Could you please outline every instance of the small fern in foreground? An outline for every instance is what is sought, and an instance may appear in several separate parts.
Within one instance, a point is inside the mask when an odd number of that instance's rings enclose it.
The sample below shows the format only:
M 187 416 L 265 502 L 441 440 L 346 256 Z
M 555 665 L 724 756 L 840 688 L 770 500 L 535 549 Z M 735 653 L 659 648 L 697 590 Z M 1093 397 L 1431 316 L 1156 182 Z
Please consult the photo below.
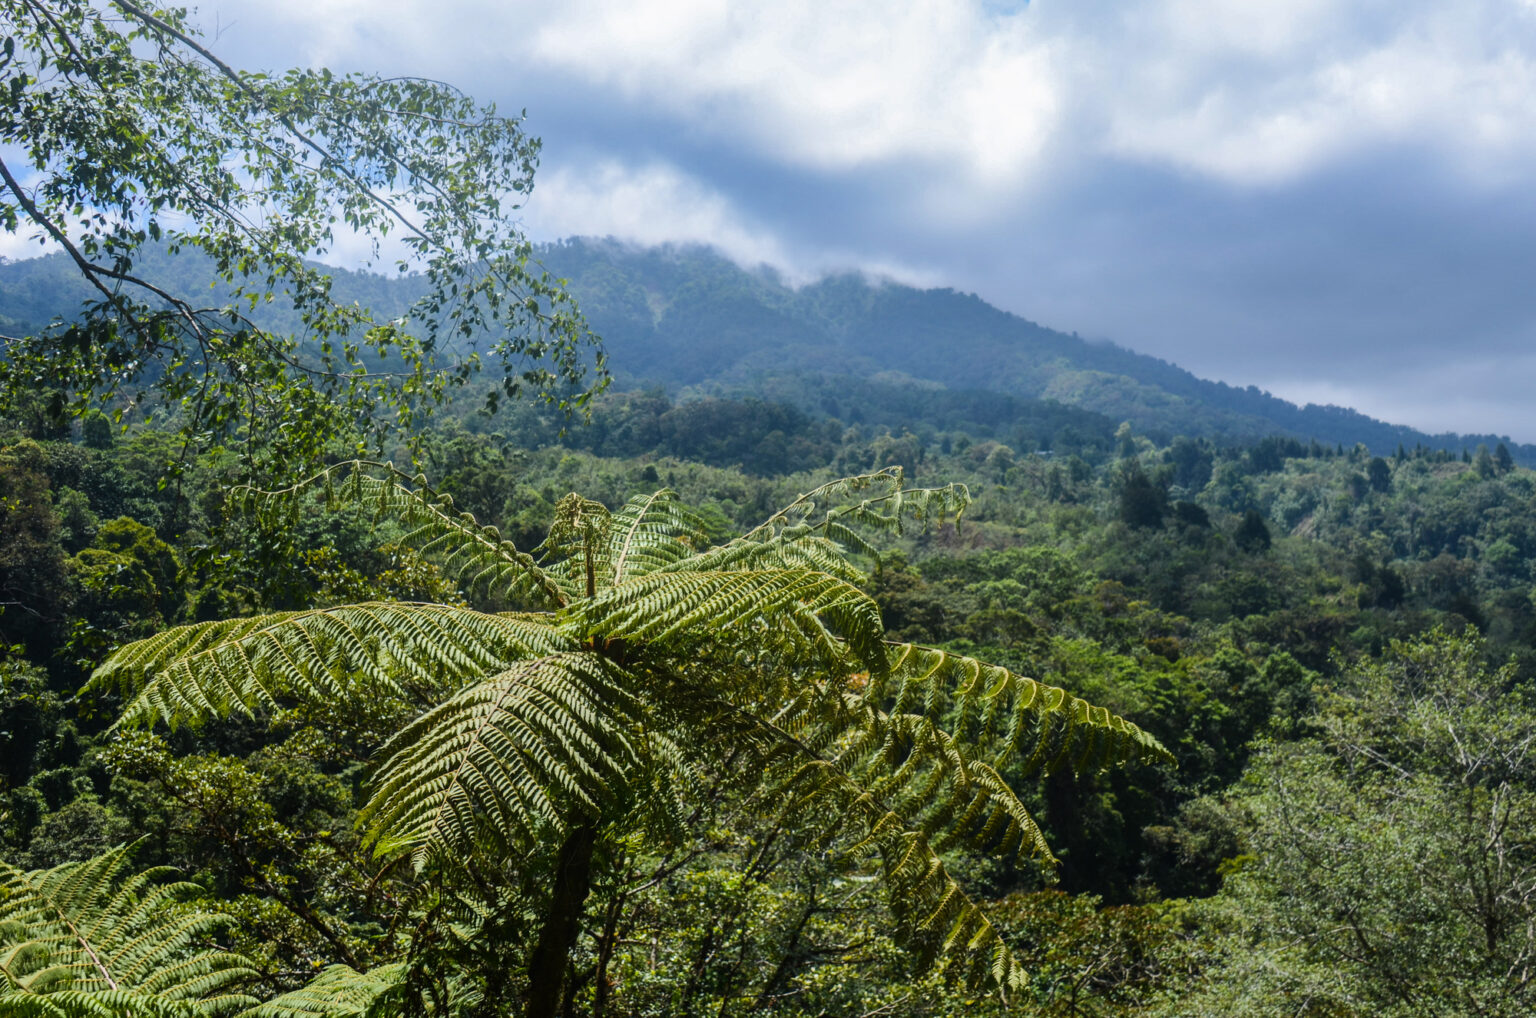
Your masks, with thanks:
M 256 1003 L 253 999 L 231 991 L 254 974 L 240 957 L 201 945 L 227 921 L 223 917 L 180 905 L 203 892 L 197 885 L 169 882 L 167 870 L 129 873 L 123 847 L 89 860 L 27 873 L 0 862 L 0 1014 L 44 1018 L 101 1018 L 132 1015 L 182 1018 L 228 1015 Z
M 547 540 L 531 553 L 518 550 L 423 484 L 375 464 L 336 467 L 296 490 L 247 494 L 258 512 L 293 513 L 297 495 L 319 489 L 329 500 L 364 504 L 411 529 L 407 540 L 476 595 L 532 607 L 526 614 L 496 614 L 443 605 L 366 604 L 183 627 L 119 650 L 91 680 L 128 696 L 123 723 L 194 723 L 233 713 L 256 714 L 289 704 L 388 699 L 416 717 L 379 746 L 365 824 L 380 854 L 409 854 L 423 877 L 453 869 L 463 860 L 546 858 L 551 872 L 523 963 L 522 1008 L 532 1018 L 556 1014 L 567 994 L 571 957 L 588 930 L 582 919 L 596 861 L 632 832 L 648 832 L 659 852 L 698 814 L 707 784 L 809 830 L 884 881 L 898 936 L 919 959 L 1010 990 L 1027 978 L 985 915 L 950 876 L 940 852 L 961 850 L 1051 861 L 1041 829 L 997 770 L 1002 761 L 1023 761 L 1026 773 L 1168 758 L 1161 745 L 1133 724 L 1055 688 L 991 665 L 931 648 L 888 643 L 875 602 L 856 585 L 879 535 L 956 519 L 968 500 L 963 486 L 908 490 L 896 468 L 839 480 L 808 492 L 741 538 L 709 548 L 697 516 L 667 490 L 634 499 L 616 511 L 572 494 L 561 500 Z M 263 1006 L 263 1015 L 350 1014 L 396 977 L 334 969 L 303 991 Z

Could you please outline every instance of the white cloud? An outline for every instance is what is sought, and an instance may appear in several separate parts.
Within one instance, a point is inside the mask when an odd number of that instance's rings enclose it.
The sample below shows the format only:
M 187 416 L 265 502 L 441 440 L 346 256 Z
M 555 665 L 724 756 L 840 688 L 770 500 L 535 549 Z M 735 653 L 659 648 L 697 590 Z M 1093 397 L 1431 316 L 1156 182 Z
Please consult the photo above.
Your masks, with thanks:
M 870 274 L 916 285 L 932 285 L 937 279 L 934 273 L 883 258 L 836 250 L 811 253 L 792 251 L 773 230 L 744 216 L 727 197 L 671 165 L 654 161 L 637 167 L 609 159 L 590 166 L 557 168 L 542 175 L 524 216 L 528 236 L 540 241 L 575 236 L 609 236 L 635 244 L 696 243 L 713 246 L 728 258 L 747 268 L 772 267 L 788 282 L 797 285 L 854 264 Z
M 977 201 L 996 201 L 1053 167 L 1103 156 L 1174 167 L 1236 184 L 1274 185 L 1319 170 L 1373 146 L 1404 144 L 1439 153 L 1468 172 L 1500 174 L 1511 159 L 1531 159 L 1536 110 L 1528 100 L 1536 81 L 1536 4 L 1529 0 L 1468 0 L 1452 5 L 1421 0 L 1145 0 L 1137 4 L 1044 0 L 1002 14 L 980 0 L 759 0 L 570 0 L 562 4 L 469 0 L 425 6 L 405 0 L 279 0 L 259 11 L 246 0 L 224 0 L 214 11 L 222 21 L 257 22 L 314 61 L 381 66 L 483 81 L 537 74 L 571 79 L 646 113 L 675 118 L 696 136 L 747 149 L 760 159 L 838 175 L 877 166 L 977 191 Z
M 1116 91 L 1101 97 L 1107 120 L 1101 145 L 1121 157 L 1167 164 L 1238 184 L 1279 185 L 1382 146 L 1408 146 L 1471 175 L 1500 177 L 1510 161 L 1529 162 L 1536 117 L 1528 98 L 1536 81 L 1536 20 L 1505 2 L 1361 4 L 1323 0 L 1270 5 L 1217 3 L 1212 0 L 1174 0 L 1143 11 L 1130 31 L 1095 40 L 1095 66 L 1102 70 L 1137 47 L 1159 56 L 1129 60 Z
M 777 238 L 759 226 L 744 221 L 724 196 L 668 165 L 654 162 L 637 168 L 610 159 L 592 166 L 558 167 L 541 175 L 525 217 L 530 236 L 548 241 L 572 235 L 609 236 L 644 245 L 673 242 L 713 244 L 738 263 L 788 269 L 792 261 Z
M 298 58 L 307 62 L 378 68 L 386 58 L 392 71 L 486 80 L 533 73 L 566 77 L 686 122 L 694 129 L 789 164 L 837 173 L 875 163 L 912 162 L 928 174 L 945 165 L 991 185 L 1028 172 L 1036 165 L 1060 118 L 1052 45 L 1032 31 L 1028 9 L 1009 15 L 988 14 L 980 4 L 955 0 L 913 0 L 897 5 L 858 0 L 739 2 L 735 0 L 574 0 L 561 4 L 469 0 L 425 6 L 403 0 L 276 0 L 259 10 L 248 0 L 223 0 L 204 16 L 240 23 L 230 40 L 299 47 Z
M 1049 48 L 1031 34 L 1026 16 L 989 18 L 971 4 L 922 0 L 896 5 L 840 0 L 783 0 L 770 4 L 727 3 L 723 0 L 646 0 L 621 6 L 590 0 L 566 4 L 533 35 L 529 53 L 542 63 L 615 89 L 634 101 L 655 104 L 706 129 L 793 164 L 831 171 L 907 159 L 929 171 L 947 163 L 987 181 L 1027 171 L 1054 129 L 1058 108 Z
M 37 257 L 62 250 L 52 239 L 41 238 L 37 230 L 24 227 L 15 232 L 0 231 L 0 259 L 11 260 L 23 260 Z

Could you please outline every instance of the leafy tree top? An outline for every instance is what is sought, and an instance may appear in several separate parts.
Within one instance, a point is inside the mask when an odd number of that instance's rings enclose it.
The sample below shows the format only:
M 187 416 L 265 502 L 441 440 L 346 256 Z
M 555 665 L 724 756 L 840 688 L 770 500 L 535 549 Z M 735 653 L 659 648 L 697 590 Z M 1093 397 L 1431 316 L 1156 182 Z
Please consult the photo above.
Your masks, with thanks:
M 103 404 L 118 412 L 152 394 L 180 411 L 185 437 L 202 444 L 258 430 L 279 457 L 311 463 L 329 440 L 357 428 L 410 424 L 489 358 L 501 372 L 500 394 L 538 393 L 568 409 L 581 405 L 606 379 L 603 359 L 574 304 L 558 283 L 532 265 L 515 217 L 531 188 L 540 145 L 520 125 L 439 82 L 301 69 L 274 75 L 237 71 L 208 49 L 180 10 L 125 0 L 18 0 L 1 10 L 0 87 L 8 97 L 0 128 L 0 228 L 29 231 L 64 250 L 91 288 L 92 299 L 77 319 L 26 337 L 7 337 L 0 392 L 55 391 L 55 413 Z M 406 252 L 397 269 L 422 273 L 426 292 L 405 315 L 386 321 L 332 299 L 330 278 L 313 264 L 349 233 L 367 237 L 378 262 L 385 238 L 398 238 Z M 144 270 L 154 249 L 203 254 L 219 286 L 211 298 L 193 297 Z M 260 325 L 263 309 L 273 301 L 290 304 L 298 324 L 292 335 Z

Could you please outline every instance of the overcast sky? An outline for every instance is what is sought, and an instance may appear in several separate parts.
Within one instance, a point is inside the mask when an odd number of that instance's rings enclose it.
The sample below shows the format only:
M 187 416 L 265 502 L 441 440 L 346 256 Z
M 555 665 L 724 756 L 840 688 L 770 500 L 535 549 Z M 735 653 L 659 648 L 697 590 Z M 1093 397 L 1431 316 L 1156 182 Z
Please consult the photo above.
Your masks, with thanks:
M 645 242 L 706 241 L 746 264 L 770 263 L 797 280 L 848 267 L 968 291 L 1038 322 L 1169 359 L 1201 375 L 1303 401 L 1334 402 L 1426 430 L 1493 431 L 1536 442 L 1536 57 L 1536 0 L 1045 0 L 1038 2 L 607 0 L 203 0 L 199 17 L 222 51 L 250 68 L 303 64 L 443 78 L 510 111 L 525 108 L 546 149 L 526 223 L 535 239 L 594 233 Z

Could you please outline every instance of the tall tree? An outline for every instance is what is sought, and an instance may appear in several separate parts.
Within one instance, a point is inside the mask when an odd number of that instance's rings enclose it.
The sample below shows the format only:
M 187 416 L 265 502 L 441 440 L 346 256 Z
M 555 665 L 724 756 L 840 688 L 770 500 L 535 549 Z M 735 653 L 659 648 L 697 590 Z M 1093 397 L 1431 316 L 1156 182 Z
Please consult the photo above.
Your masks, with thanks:
M 1153 529 L 1161 527 L 1168 510 L 1167 494 L 1163 487 L 1147 477 L 1137 460 L 1129 460 L 1123 467 L 1119 487 L 1119 518 L 1130 527 Z
M 0 90 L 8 97 L 0 121 L 0 229 L 28 231 L 67 254 L 90 287 L 91 298 L 77 319 L 25 337 L 4 337 L 0 390 L 8 399 L 41 388 L 55 393 L 53 412 L 137 403 L 148 391 L 181 410 L 187 437 L 201 442 L 230 435 L 245 421 L 291 456 L 314 457 L 329 437 L 364 424 L 382 425 L 381 404 L 406 425 L 479 367 L 483 355 L 499 365 L 502 394 L 531 390 L 568 406 L 583 402 L 605 377 L 602 358 L 568 294 L 530 261 L 516 216 L 532 185 L 540 144 L 511 119 L 439 82 L 304 69 L 274 75 L 237 71 L 204 45 L 182 10 L 128 0 L 15 0 L 0 7 Z M 386 320 L 332 300 L 329 276 L 313 263 L 352 233 L 371 241 L 374 259 L 423 274 L 424 295 L 405 315 Z M 201 255 L 221 288 L 210 298 L 146 272 L 147 254 L 154 248 Z M 267 304 L 287 305 L 289 326 L 271 328 Z M 403 253 L 397 260 L 381 255 L 385 238 L 399 238 Z
M 586 922 L 596 869 L 622 844 L 665 856 L 711 793 L 764 804 L 789 824 L 809 826 L 885 880 L 898 934 L 917 958 L 1016 988 L 1024 974 L 990 922 L 952 878 L 940 851 L 960 846 L 1010 857 L 1052 857 L 1040 829 L 998 769 L 1027 774 L 1167 757 L 1161 745 L 1134 725 L 1063 691 L 977 660 L 922 646 L 888 642 L 875 602 L 854 583 L 862 577 L 849 556 L 875 553 L 865 534 L 953 519 L 968 503 L 964 488 L 906 489 L 894 468 L 819 486 L 735 541 L 709 547 L 702 521 L 667 490 L 632 499 L 616 512 L 573 494 L 563 499 L 537 562 L 427 488 L 360 469 L 341 481 L 333 470 L 314 482 L 333 498 L 369 505 L 414 527 L 410 539 L 485 595 L 536 609 L 508 615 L 443 604 L 375 603 L 184 626 L 118 651 L 92 680 L 129 696 L 123 723 L 192 722 L 238 712 L 255 715 L 294 703 L 321 706 L 359 702 L 403 720 L 380 748 L 365 822 L 381 854 L 410 857 L 425 874 L 449 882 L 477 857 L 500 867 L 531 856 L 549 875 L 524 952 L 514 937 L 489 943 L 473 993 L 489 999 L 508 992 L 508 972 L 526 971 L 519 998 L 528 1018 L 555 1015 L 574 991 L 570 962 L 584 941 L 600 968 L 585 984 L 605 993 L 617 925 Z M 285 512 L 291 492 L 263 503 Z
M 1392 475 L 1390 466 L 1382 457 L 1373 457 L 1368 464 L 1367 475 L 1370 486 L 1372 490 L 1385 493 L 1391 490 Z
M 1183 994 L 1162 1013 L 1181 1015 L 1525 1015 L 1536 1002 L 1536 924 L 1536 851 L 1530 833 L 1536 821 L 1536 713 L 1510 667 L 1487 670 L 1484 645 L 1475 636 L 1434 632 L 1411 642 L 1393 643 L 1379 659 L 1357 665 L 1338 692 L 1326 694 L 1300 740 L 1261 743 L 1249 774 L 1233 794 L 1242 825 L 1243 850 L 1220 896 L 1204 905 L 1222 916 L 1207 928 L 1224 932 L 1216 941 L 1223 964 L 1205 973 L 1195 994 Z
M 1234 534 L 1234 541 L 1240 549 L 1253 553 L 1266 551 L 1271 547 L 1272 539 L 1269 528 L 1262 514 L 1254 509 L 1248 509 Z
M 1497 472 L 1502 475 L 1513 469 L 1514 465 L 1513 458 L 1506 444 L 1501 441 L 1497 445 L 1493 455 Z

